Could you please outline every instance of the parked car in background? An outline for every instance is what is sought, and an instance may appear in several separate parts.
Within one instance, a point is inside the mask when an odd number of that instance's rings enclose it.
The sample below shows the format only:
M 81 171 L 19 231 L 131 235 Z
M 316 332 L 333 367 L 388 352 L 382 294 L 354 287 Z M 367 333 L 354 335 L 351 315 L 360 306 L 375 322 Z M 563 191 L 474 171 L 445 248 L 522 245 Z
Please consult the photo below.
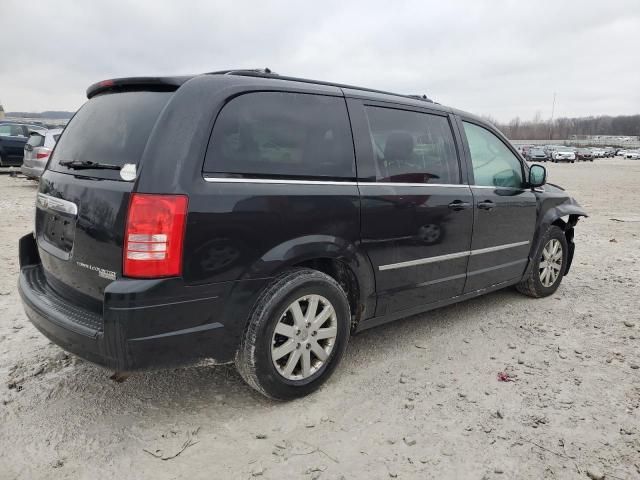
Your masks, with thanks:
M 552 162 L 557 163 L 563 161 L 574 163 L 576 158 L 576 153 L 572 148 L 568 147 L 560 147 L 553 151 L 551 158 Z
M 547 145 L 543 148 L 547 156 L 547 158 L 552 159 L 552 157 L 553 153 L 559 149 L 565 148 L 564 146 L 558 145 Z
M 523 155 L 526 159 L 526 157 L 531 149 L 534 148 L 538 148 L 537 146 L 533 145 L 523 145 L 522 148 Z
M 615 156 L 616 152 L 615 148 L 611 147 L 604 147 L 605 155 L 607 158 L 611 158 Z
M 536 161 L 541 161 L 546 162 L 548 158 L 547 159 L 547 155 L 542 147 L 535 147 L 529 149 L 525 157 L 529 161 L 535 162 Z
M 595 148 L 591 148 L 594 158 L 601 158 L 605 157 L 605 150 L 600 148 L 597 148 L 593 147 Z
M 22 165 L 24 152 L 24 148 L 32 131 L 43 131 L 42 127 L 15 122 L 4 122 L 0 124 L 0 166 Z
M 640 159 L 640 150 L 635 150 L 637 151 L 626 151 L 624 157 L 624 158 L 631 159 Z
M 250 71 L 230 71 L 196 76 L 119 79 L 101 82 L 88 88 L 88 100 L 66 127 L 39 182 L 34 230 L 19 241 L 20 274 L 19 289 L 28 318 L 46 337 L 66 350 L 121 373 L 212 358 L 220 363 L 234 362 L 241 377 L 262 394 L 285 401 L 311 393 L 329 377 L 342 358 L 351 333 L 514 285 L 522 293 L 535 298 L 553 295 L 569 270 L 574 256 L 574 226 L 585 212 L 565 190 L 547 182 L 544 165 L 528 165 L 499 131 L 481 118 L 425 100 L 354 87 Z M 385 352 L 372 352 L 383 362 Z
M 592 151 L 590 149 L 586 148 L 578 148 L 576 152 L 577 158 L 579 160 L 589 161 L 593 161 L 594 156 Z
M 529 151 L 529 150 L 534 147 L 530 145 L 515 145 L 516 150 L 526 159 Z
M 24 175 L 30 178 L 39 178 L 43 172 L 50 155 L 63 130 L 61 129 L 54 129 L 43 132 L 32 132 L 24 148 L 24 156 L 21 171 Z
M 620 156 L 624 158 L 625 155 L 627 151 L 626 149 L 618 149 L 616 152 L 616 156 Z

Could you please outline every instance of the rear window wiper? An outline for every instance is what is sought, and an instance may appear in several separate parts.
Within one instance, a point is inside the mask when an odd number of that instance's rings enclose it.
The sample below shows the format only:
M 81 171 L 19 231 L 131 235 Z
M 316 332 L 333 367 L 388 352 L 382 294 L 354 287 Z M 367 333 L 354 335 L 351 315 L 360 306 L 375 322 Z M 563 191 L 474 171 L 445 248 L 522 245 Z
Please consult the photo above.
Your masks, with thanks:
M 116 165 L 112 164 L 88 161 L 64 161 L 59 163 L 60 166 L 64 166 L 73 169 L 94 169 L 117 170 L 121 170 L 121 166 Z

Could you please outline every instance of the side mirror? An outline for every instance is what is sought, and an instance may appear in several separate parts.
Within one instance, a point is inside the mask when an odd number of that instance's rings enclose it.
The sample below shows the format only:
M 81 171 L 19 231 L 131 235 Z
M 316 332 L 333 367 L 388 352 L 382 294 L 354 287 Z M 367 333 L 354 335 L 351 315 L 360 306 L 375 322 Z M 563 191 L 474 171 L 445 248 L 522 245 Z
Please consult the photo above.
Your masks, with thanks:
M 543 186 L 546 182 L 546 178 L 547 174 L 546 169 L 543 165 L 533 164 L 535 165 L 531 165 L 529 172 L 529 186 L 533 188 L 539 187 Z

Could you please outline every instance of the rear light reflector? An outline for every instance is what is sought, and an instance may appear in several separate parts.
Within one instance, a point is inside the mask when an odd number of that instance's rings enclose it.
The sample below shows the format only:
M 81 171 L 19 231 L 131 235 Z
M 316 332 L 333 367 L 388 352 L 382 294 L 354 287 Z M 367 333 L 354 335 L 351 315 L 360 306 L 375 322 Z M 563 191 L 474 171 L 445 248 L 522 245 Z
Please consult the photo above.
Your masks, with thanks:
M 50 152 L 39 152 L 37 153 L 36 154 L 36 159 L 41 159 L 48 158 L 50 154 Z
M 135 194 L 131 196 L 125 233 L 123 268 L 123 276 L 138 278 L 151 278 L 177 276 L 182 275 L 183 242 L 188 201 L 188 197 L 184 195 Z

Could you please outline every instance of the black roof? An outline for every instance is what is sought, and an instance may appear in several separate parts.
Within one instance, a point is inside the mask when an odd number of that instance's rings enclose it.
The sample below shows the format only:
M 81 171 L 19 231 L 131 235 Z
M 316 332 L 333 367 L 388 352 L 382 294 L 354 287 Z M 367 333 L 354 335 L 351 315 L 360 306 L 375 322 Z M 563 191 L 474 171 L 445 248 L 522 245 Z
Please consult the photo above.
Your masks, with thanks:
M 363 92 L 387 95 L 432 103 L 433 101 L 425 95 L 408 95 L 339 83 L 280 75 L 267 68 L 263 69 L 234 69 L 209 72 L 204 75 L 216 75 L 252 77 L 311 84 L 320 85 Z M 91 85 L 87 90 L 87 97 L 91 98 L 96 95 L 108 91 L 116 91 L 120 89 L 143 88 L 150 88 L 169 91 L 177 89 L 183 84 L 198 75 L 189 76 L 159 77 L 131 77 L 105 80 Z
M 207 74 L 216 74 L 233 75 L 266 78 L 312 84 L 329 86 L 346 89 L 357 90 L 367 92 L 391 95 L 419 100 L 423 100 L 427 102 L 435 103 L 425 95 L 409 95 L 401 94 L 375 89 L 368 88 L 333 82 L 324 81 L 288 76 L 283 76 L 271 71 L 268 67 L 264 69 L 248 69 L 228 70 L 212 72 Z

